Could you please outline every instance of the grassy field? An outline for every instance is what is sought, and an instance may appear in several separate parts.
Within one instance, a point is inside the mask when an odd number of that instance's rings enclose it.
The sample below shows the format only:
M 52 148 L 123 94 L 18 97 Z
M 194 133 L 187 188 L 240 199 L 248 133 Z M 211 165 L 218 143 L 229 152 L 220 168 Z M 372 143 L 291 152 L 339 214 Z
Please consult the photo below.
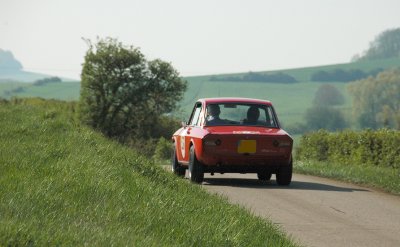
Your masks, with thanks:
M 73 114 L 74 104 L 31 99 L 22 101 L 15 105 L 0 103 L 0 246 L 295 246 L 274 224 L 254 216 L 239 206 L 230 205 L 226 199 L 206 193 L 200 186 L 192 184 L 167 172 L 141 156 L 137 152 L 105 138 L 99 134 L 77 123 Z
M 54 99 L 65 100 L 70 101 L 79 99 L 80 87 L 80 82 L 73 82 L 51 83 L 42 86 L 31 86 L 17 96 L 22 97 L 39 97 L 47 99 Z
M 18 82 L 1 82 L 0 85 L 0 98 L 5 98 L 7 99 L 11 97 L 13 95 L 8 95 L 7 92 L 10 92 L 11 94 L 11 91 L 16 89 L 18 88 L 22 88 L 28 85 L 26 84 L 28 83 Z M 14 94 L 17 94 L 17 92 L 14 92 Z
M 70 101 L 79 99 L 80 87 L 80 82 L 76 81 L 70 81 L 66 82 L 56 83 L 51 83 L 39 86 L 36 86 L 31 83 L 0 83 L 0 97 L 8 99 L 13 96 L 22 97 L 39 97 L 47 99 L 53 99 L 66 100 Z M 16 91 L 12 91 L 20 87 L 23 90 Z M 7 94 L 7 91 L 11 93 Z

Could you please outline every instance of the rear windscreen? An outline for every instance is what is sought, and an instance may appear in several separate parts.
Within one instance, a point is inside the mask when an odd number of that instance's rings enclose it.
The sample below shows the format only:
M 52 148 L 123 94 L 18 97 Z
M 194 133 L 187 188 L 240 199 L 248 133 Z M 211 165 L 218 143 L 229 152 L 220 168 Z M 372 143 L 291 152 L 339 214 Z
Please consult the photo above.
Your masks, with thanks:
M 275 117 L 274 112 L 272 107 L 267 105 L 251 104 L 229 103 L 222 103 L 220 104 L 211 104 L 207 105 L 206 121 L 206 125 L 233 125 L 256 126 L 262 126 L 275 128 L 279 127 Z

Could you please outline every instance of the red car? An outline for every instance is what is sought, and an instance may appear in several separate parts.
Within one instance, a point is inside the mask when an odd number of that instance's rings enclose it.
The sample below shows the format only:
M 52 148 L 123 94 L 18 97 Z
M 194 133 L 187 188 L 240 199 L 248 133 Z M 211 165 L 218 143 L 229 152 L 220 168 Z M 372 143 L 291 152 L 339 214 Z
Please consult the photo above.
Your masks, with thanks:
M 198 100 L 195 104 L 189 120 L 178 130 L 174 133 L 172 138 L 174 149 L 171 166 L 174 173 L 183 177 L 187 168 L 189 177 L 192 182 L 199 183 L 203 182 L 205 173 L 252 173 L 257 173 L 259 180 L 270 180 L 272 174 L 276 174 L 276 180 L 279 185 L 290 185 L 292 177 L 292 154 L 293 140 L 288 133 L 281 129 L 274 109 L 270 101 L 244 98 L 207 98 Z

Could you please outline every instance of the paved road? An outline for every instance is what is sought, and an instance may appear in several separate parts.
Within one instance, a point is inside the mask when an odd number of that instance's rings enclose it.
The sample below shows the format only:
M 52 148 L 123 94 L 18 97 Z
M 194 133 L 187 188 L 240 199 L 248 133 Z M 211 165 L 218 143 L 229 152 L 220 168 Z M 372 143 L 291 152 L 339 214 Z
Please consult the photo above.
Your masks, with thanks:
M 387 246 L 400 247 L 400 197 L 353 185 L 322 178 L 295 174 L 292 183 L 289 187 L 276 186 L 274 175 L 271 181 L 266 183 L 257 180 L 255 174 L 227 174 L 221 175 L 217 174 L 213 176 L 207 175 L 203 187 L 209 191 L 225 195 L 231 202 L 245 206 L 255 214 L 270 219 L 275 223 L 279 225 L 298 242 L 307 246 L 364 246 Z

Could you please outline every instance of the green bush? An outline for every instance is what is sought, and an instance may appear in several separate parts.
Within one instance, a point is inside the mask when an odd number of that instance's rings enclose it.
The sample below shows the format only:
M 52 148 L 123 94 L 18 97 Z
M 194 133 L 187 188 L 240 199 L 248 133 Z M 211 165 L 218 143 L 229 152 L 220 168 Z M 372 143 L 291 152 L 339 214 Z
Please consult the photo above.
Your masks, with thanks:
M 136 138 L 159 138 L 154 135 L 152 130 L 158 126 L 157 121 L 163 114 L 169 113 L 176 109 L 178 101 L 182 98 L 187 86 L 185 81 L 180 77 L 178 72 L 170 63 L 157 59 L 148 61 L 137 47 L 123 45 L 114 38 L 100 39 L 95 45 L 88 41 L 89 48 L 85 56 L 81 76 L 81 93 L 79 105 L 79 116 L 82 122 L 110 137 L 125 141 L 126 137 L 132 136 Z
M 329 161 L 342 164 L 365 165 L 371 165 L 398 168 L 400 168 L 400 131 L 384 129 L 375 131 L 367 130 L 358 132 L 348 130 L 340 132 L 332 133 L 322 130 L 306 134 L 301 138 L 299 146 L 296 152 L 296 157 L 301 160 Z
M 328 132 L 324 130 L 319 130 L 319 131 L 303 135 L 300 141 L 300 144 L 297 150 L 297 152 L 296 156 L 300 158 L 314 160 L 323 161 L 327 160 L 328 156 L 328 148 L 329 132 Z
M 170 159 L 172 151 L 172 146 L 171 141 L 166 140 L 165 138 L 161 137 L 157 143 L 155 150 L 154 157 L 157 160 L 163 160 Z

